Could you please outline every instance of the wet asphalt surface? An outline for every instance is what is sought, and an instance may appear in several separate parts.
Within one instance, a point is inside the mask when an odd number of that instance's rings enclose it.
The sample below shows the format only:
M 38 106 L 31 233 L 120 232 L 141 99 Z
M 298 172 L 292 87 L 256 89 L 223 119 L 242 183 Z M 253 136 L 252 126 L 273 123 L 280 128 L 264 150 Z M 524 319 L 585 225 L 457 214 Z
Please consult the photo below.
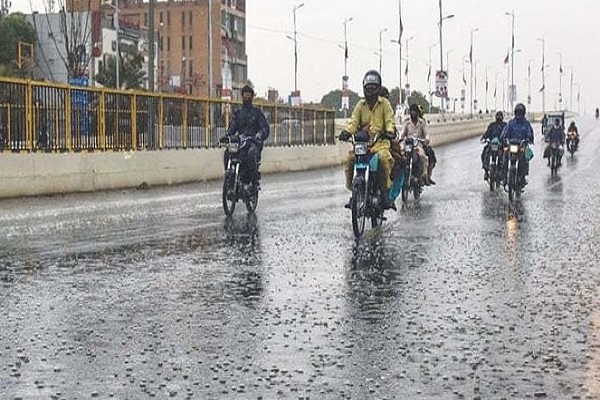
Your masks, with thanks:
M 358 243 L 353 236 L 341 168 L 264 177 L 257 216 L 249 218 L 240 206 L 232 220 L 225 220 L 220 203 L 220 181 L 175 187 L 0 201 L 0 399 L 167 399 L 600 399 L 600 213 L 598 169 L 600 150 L 600 123 L 584 118 L 578 120 L 583 137 L 580 150 L 573 159 L 566 158 L 558 177 L 553 179 L 542 158 L 539 132 L 527 190 L 518 204 L 509 206 L 506 193 L 490 193 L 481 177 L 478 139 L 438 148 L 437 186 L 426 189 L 421 200 L 389 215 L 382 229 L 368 232 Z

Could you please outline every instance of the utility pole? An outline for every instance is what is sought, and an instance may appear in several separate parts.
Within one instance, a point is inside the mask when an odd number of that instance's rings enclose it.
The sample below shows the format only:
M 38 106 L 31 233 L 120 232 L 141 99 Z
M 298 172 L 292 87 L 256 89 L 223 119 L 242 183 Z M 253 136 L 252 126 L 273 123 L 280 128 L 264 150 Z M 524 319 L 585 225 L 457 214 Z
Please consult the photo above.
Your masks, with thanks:
M 208 96 L 211 97 L 212 96 L 213 82 L 213 0 L 208 0 L 208 31 L 209 35 L 208 50 L 208 80 L 209 78 Z
M 512 33 L 511 40 L 511 79 L 509 99 L 510 103 L 511 110 L 514 110 L 514 103 L 516 95 L 516 90 L 514 82 L 514 65 L 515 43 L 515 17 L 514 12 L 506 12 L 505 15 L 510 16 L 512 19 L 511 29 Z
M 478 28 L 472 28 L 471 31 L 471 37 L 469 58 L 470 66 L 470 118 L 473 118 L 473 111 L 475 106 L 474 95 L 474 74 L 473 67 L 474 69 L 473 56 L 473 34 L 478 31 Z
M 148 64 L 148 88 L 150 92 L 154 92 L 155 88 L 155 57 L 156 53 L 155 44 L 155 33 L 154 20 L 155 0 L 149 0 L 148 11 L 148 53 L 149 57 Z
M 542 63 L 541 67 L 542 81 L 542 87 L 540 91 L 542 92 L 542 113 L 545 113 L 545 39 L 543 38 L 539 38 L 536 40 L 541 41 L 542 45 Z

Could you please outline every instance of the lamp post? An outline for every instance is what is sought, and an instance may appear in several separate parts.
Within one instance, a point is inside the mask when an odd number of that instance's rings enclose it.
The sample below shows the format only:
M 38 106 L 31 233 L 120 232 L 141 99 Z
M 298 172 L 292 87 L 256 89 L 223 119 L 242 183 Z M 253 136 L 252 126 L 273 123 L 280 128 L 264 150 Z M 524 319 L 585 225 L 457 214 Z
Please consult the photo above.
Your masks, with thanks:
M 353 17 L 348 17 L 343 21 L 344 37 L 344 76 L 347 76 L 347 65 L 348 53 L 347 32 L 347 23 L 353 20 Z
M 439 33 L 440 55 L 440 71 L 444 72 L 443 59 L 443 28 L 443 20 L 453 18 L 455 14 L 451 14 L 444 17 L 442 15 L 442 0 L 439 0 L 439 23 L 438 21 L 439 29 Z M 444 113 L 444 93 L 440 93 L 440 105 L 442 116 Z
M 115 0 L 115 4 L 114 8 L 115 14 L 115 19 L 116 43 L 116 88 L 120 90 L 120 37 L 119 33 L 120 29 L 119 18 L 119 0 Z
M 570 71 L 570 85 L 569 104 L 569 110 L 572 111 L 573 111 L 573 84 L 574 86 L 573 79 L 574 77 L 573 66 L 569 67 Z
M 562 52 L 560 51 L 556 51 L 559 56 L 559 83 L 558 104 L 558 109 L 562 111 L 562 77 L 563 73 L 562 62 Z
M 511 78 L 510 95 L 510 99 L 511 109 L 514 109 L 514 103 L 516 95 L 516 89 L 514 83 L 514 64 L 515 42 L 515 17 L 514 12 L 505 12 L 505 15 L 512 17 L 512 25 L 511 31 L 512 29 L 511 44 Z
M 406 85 L 409 89 L 410 91 L 409 74 L 408 76 L 409 70 L 409 46 L 408 48 L 409 43 L 413 38 L 414 40 L 414 36 L 411 36 L 405 40 L 406 54 L 406 65 L 405 69 L 406 81 Z
M 379 31 L 379 72 L 381 76 L 382 70 L 382 34 L 388 30 L 389 29 L 385 28 Z
M 577 93 L 577 113 L 580 114 L 580 101 L 581 85 L 577 83 L 575 83 L 574 86 L 577 87 L 578 92 Z
M 470 47 L 469 59 L 470 65 L 470 117 L 473 118 L 473 110 L 475 106 L 475 104 L 473 94 L 474 77 L 473 68 L 473 34 L 479 30 L 478 28 L 473 28 L 471 29 L 470 40 L 471 38 Z
M 528 80 L 527 78 L 528 84 L 528 92 L 527 101 L 528 107 L 527 107 L 530 112 L 532 112 L 531 107 L 531 82 L 531 62 L 534 60 L 530 59 L 528 61 Z
M 295 95 L 297 95 L 297 67 L 298 63 L 297 46 L 297 38 L 296 15 L 296 11 L 300 8 L 304 6 L 304 3 L 294 6 L 293 11 L 294 36 L 293 38 L 294 44 L 294 74 L 295 72 L 294 81 L 294 87 Z
M 541 68 L 542 82 L 542 87 L 540 91 L 542 92 L 542 113 L 545 113 L 545 39 L 543 38 L 536 39 L 542 43 L 542 64 Z

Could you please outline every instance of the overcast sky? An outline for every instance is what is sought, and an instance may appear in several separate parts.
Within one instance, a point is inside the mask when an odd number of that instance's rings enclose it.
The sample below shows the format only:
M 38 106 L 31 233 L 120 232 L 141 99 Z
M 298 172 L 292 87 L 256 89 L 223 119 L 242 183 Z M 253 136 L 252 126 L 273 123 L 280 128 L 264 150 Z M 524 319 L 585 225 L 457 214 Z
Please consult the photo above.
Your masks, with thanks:
M 572 68 L 575 84 L 581 84 L 581 107 L 590 111 L 600 103 L 600 80 L 595 77 L 600 59 L 600 32 L 597 19 L 600 14 L 600 0 L 442 0 L 444 16 L 454 14 L 454 18 L 443 21 L 443 56 L 445 65 L 448 50 L 449 70 L 449 92 L 451 97 L 460 97 L 460 90 L 464 88 L 469 103 L 470 85 L 463 85 L 463 64 L 466 81 L 470 83 L 469 64 L 462 61 L 469 55 L 471 29 L 475 29 L 473 58 L 476 63 L 477 98 L 481 108 L 485 108 L 485 75 L 488 74 L 488 108 L 502 107 L 503 91 L 510 72 L 503 62 L 511 45 L 511 18 L 505 12 L 514 12 L 515 18 L 515 57 L 514 69 L 518 100 L 526 103 L 528 91 L 528 64 L 531 63 L 531 82 L 532 108 L 541 109 L 542 95 L 538 92 L 542 85 L 541 69 L 542 45 L 538 38 L 545 38 L 546 84 L 546 109 L 554 108 L 557 104 L 559 84 L 559 51 L 562 52 L 564 74 L 562 78 L 563 106 L 569 106 Z M 294 42 L 285 36 L 293 36 L 293 5 L 305 4 L 297 10 L 298 52 L 298 86 L 305 101 L 319 101 L 329 90 L 340 88 L 344 65 L 343 38 L 343 20 L 352 17 L 347 25 L 349 49 L 348 70 L 351 88 L 360 92 L 360 82 L 367 69 L 379 69 L 379 31 L 387 29 L 382 35 L 382 69 L 384 84 L 390 88 L 398 86 L 399 74 L 397 42 L 398 36 L 398 0 L 247 0 L 247 48 L 250 77 L 260 95 L 270 87 L 278 89 L 281 95 L 287 95 L 294 87 Z M 432 81 L 440 64 L 438 0 L 402 0 L 403 58 L 406 56 L 405 40 L 414 37 L 408 43 L 409 81 L 413 90 L 429 91 L 427 81 L 430 45 L 433 68 Z M 30 0 L 13 0 L 12 11 L 31 11 Z M 578 85 L 573 88 L 573 108 L 577 108 Z M 33 0 L 34 9 L 43 0 Z M 497 84 L 497 98 L 492 97 Z M 408 80 L 402 74 L 403 85 Z M 460 110 L 460 99 L 455 106 Z M 403 73 L 406 63 L 403 59 Z

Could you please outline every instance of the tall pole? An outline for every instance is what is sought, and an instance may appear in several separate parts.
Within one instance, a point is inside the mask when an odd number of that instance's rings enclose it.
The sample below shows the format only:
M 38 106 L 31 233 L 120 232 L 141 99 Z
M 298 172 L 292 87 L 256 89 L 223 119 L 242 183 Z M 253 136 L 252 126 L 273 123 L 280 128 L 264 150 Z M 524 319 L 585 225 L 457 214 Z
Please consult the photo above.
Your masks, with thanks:
M 148 64 L 148 88 L 150 92 L 154 92 L 155 88 L 155 57 L 157 53 L 155 47 L 155 41 L 154 18 L 155 0 L 150 0 L 148 7 L 148 27 L 149 25 L 148 34 L 148 53 L 149 57 Z
M 344 20 L 343 24 L 344 32 L 344 46 L 345 44 L 344 51 L 344 76 L 347 76 L 347 52 L 348 48 L 347 35 L 347 23 L 353 20 L 353 17 L 349 17 Z
M 545 113 L 545 39 L 543 38 L 538 38 L 539 42 L 540 40 L 542 44 L 542 63 L 541 67 L 542 83 L 542 113 Z
M 440 71 L 442 72 L 444 71 L 443 60 L 443 46 L 442 27 L 443 23 L 442 12 L 442 0 L 439 0 L 439 27 L 440 61 Z M 444 118 L 444 100 L 443 93 L 441 93 L 440 96 L 440 107 L 442 115 L 442 121 Z
M 399 66 L 399 98 L 398 102 L 401 106 L 403 103 L 402 98 L 402 90 L 403 92 L 402 85 L 402 52 L 401 39 L 403 31 L 402 20 L 401 4 L 401 0 L 398 0 L 398 6 L 399 28 L 398 45 L 399 49 L 399 60 L 398 58 Z M 402 105 L 399 109 L 402 110 Z
M 509 98 L 511 110 L 514 109 L 514 104 L 516 93 L 516 89 L 514 83 L 514 65 L 515 43 L 515 16 L 513 11 L 504 13 L 512 18 L 511 29 L 512 34 L 511 37 L 511 68 L 510 91 Z
M 527 100 L 528 108 L 531 112 L 530 104 L 531 106 L 531 61 L 534 61 L 530 59 L 529 61 L 528 59 L 528 80 L 527 78 L 528 84 L 528 93 Z
M 304 3 L 294 6 L 293 11 L 294 36 L 294 75 L 294 87 L 295 95 L 297 95 L 297 71 L 298 66 L 297 43 L 297 36 L 296 15 L 296 11 L 300 8 L 304 6 Z
M 560 61 L 559 68 L 559 85 L 558 104 L 558 109 L 562 111 L 562 76 L 563 72 L 562 67 L 562 52 L 558 51 Z
M 488 88 L 489 84 L 488 77 L 488 72 L 489 66 L 486 66 L 485 83 L 485 105 L 486 113 L 490 112 L 489 111 L 488 104 Z
M 414 38 L 412 35 L 411 37 L 406 39 L 405 41 L 406 51 L 406 69 L 405 67 L 406 75 L 406 84 L 410 89 L 409 74 L 408 76 L 409 70 L 409 49 L 408 44 L 409 46 L 409 41 L 413 39 Z
M 474 84 L 473 59 L 473 34 L 478 31 L 478 28 L 472 28 L 471 31 L 470 40 L 471 38 L 470 45 L 469 61 L 470 63 L 470 117 L 473 118 L 473 111 L 475 106 L 473 88 Z
M 572 111 L 573 111 L 573 71 L 573 67 L 570 67 L 570 89 L 569 110 Z
M 115 48 L 116 52 L 116 89 L 120 89 L 121 85 L 120 84 L 120 37 L 119 30 L 120 32 L 119 15 L 119 0 L 115 0 L 115 23 L 114 23 L 116 34 L 116 44 Z
M 208 43 L 208 77 L 209 81 L 208 94 L 209 98 L 212 94 L 213 82 L 213 4 L 213 0 L 208 0 L 208 32 L 209 36 Z
M 386 28 L 379 30 L 379 72 L 381 76 L 382 70 L 382 34 L 387 31 L 387 28 Z
M 347 71 L 348 49 L 347 34 L 347 23 L 352 21 L 353 17 L 349 17 L 344 20 L 343 24 L 344 34 L 344 75 L 342 79 L 343 81 L 342 95 L 343 97 L 347 95 L 346 90 L 347 92 L 347 82 L 348 78 Z M 347 108 L 345 103 L 343 107 L 344 113 L 344 118 L 347 118 Z

